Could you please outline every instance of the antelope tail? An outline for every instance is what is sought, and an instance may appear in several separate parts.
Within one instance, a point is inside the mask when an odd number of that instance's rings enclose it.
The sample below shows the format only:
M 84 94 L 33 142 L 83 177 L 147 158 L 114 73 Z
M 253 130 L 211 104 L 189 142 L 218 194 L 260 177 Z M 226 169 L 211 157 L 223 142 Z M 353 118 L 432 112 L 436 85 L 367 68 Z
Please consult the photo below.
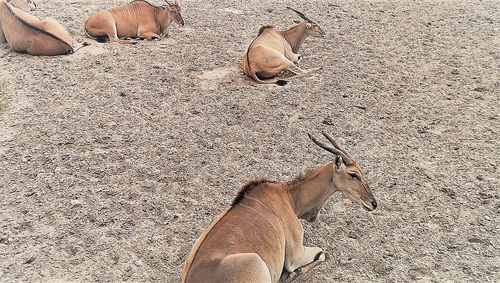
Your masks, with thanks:
M 281 86 L 283 86 L 287 84 L 287 81 L 285 80 L 278 80 L 270 79 L 262 80 L 257 76 L 256 72 L 253 71 L 250 63 L 249 56 L 250 47 L 251 47 L 256 38 L 250 43 L 250 44 L 247 50 L 246 55 L 248 70 L 251 77 L 257 82 L 261 84 L 275 84 Z

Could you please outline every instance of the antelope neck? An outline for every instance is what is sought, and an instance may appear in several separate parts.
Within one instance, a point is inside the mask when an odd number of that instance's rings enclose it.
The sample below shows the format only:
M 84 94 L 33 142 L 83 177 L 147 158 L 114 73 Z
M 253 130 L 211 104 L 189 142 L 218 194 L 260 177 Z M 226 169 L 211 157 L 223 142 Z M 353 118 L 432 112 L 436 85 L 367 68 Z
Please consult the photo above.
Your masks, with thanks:
M 294 53 L 297 53 L 304 41 L 307 36 L 307 33 L 303 31 L 297 32 L 300 27 L 300 29 L 305 28 L 299 24 L 299 25 L 296 26 L 289 30 L 284 31 L 283 35 L 284 35 L 285 40 L 289 42 L 291 46 Z
M 155 21 L 158 23 L 159 23 L 159 9 L 161 8 L 155 7 L 154 10 Z
M 294 211 L 297 216 L 300 216 L 314 209 L 319 209 L 334 191 L 331 189 L 333 178 L 333 162 L 331 162 L 321 166 L 297 183 L 292 185 L 287 189 L 292 206 Z

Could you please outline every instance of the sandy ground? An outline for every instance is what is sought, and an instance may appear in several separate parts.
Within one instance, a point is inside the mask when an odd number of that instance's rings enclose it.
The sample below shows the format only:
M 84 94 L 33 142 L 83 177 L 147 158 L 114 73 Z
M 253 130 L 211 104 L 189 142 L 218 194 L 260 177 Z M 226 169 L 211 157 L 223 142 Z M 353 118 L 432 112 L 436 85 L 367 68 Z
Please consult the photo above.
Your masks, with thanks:
M 297 282 L 367 281 L 390 282 L 425 281 L 492 282 L 500 279 L 499 123 L 500 103 L 500 2 L 496 1 L 253 1 L 209 1 L 181 0 L 186 27 L 172 26 L 170 39 L 133 45 L 101 44 L 86 38 L 81 27 L 92 12 L 127 1 L 39 0 L 36 17 L 52 16 L 66 26 L 77 42 L 87 41 L 93 44 L 70 56 L 40 57 L 14 53 L 5 45 L 0 47 L 0 83 L 6 84 L 1 95 L 10 94 L 10 108 L 1 114 L 0 149 L 0 281 L 155 281 L 178 282 L 190 247 L 212 220 L 228 206 L 240 186 L 250 179 L 261 176 L 286 181 L 312 165 L 328 162 L 332 156 L 314 146 L 305 133 L 327 131 L 336 137 L 360 163 L 379 203 L 379 208 L 370 214 L 336 193 L 325 205 L 316 223 L 304 223 L 306 245 L 323 247 L 329 259 Z M 273 24 L 283 29 L 299 17 L 284 8 L 289 5 L 305 12 L 328 33 L 325 39 L 308 38 L 301 49 L 303 68 L 323 66 L 322 70 L 306 77 L 294 79 L 285 87 L 256 85 L 241 74 L 240 61 L 244 50 L 263 24 Z

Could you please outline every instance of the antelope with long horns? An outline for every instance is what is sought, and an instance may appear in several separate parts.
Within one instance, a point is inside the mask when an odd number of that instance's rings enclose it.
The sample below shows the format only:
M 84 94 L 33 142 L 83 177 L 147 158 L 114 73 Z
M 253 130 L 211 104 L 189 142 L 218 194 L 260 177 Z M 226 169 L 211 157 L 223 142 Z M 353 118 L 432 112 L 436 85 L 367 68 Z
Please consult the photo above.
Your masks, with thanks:
M 332 146 L 320 142 L 311 136 L 311 140 L 322 148 L 334 154 L 334 161 L 310 169 L 291 182 L 280 182 L 268 180 L 254 180 L 243 186 L 230 206 L 215 219 L 195 243 L 186 261 L 182 276 L 182 282 L 276 282 L 280 280 L 291 281 L 301 274 L 313 268 L 325 260 L 325 254 L 320 247 L 303 247 L 303 229 L 299 218 L 313 221 L 317 218 L 319 211 L 328 198 L 336 191 L 340 191 L 369 212 L 377 208 L 377 203 L 364 177 L 360 167 L 356 163 L 329 135 L 324 134 Z
M 316 23 L 308 18 L 302 13 L 287 6 L 287 8 L 297 13 L 304 21 L 295 23 L 286 30 L 279 30 L 271 25 L 261 27 L 256 38 L 252 41 L 243 55 L 242 66 L 245 74 L 259 83 L 284 85 L 288 82 L 284 80 L 267 79 L 275 76 L 284 71 L 290 71 L 295 74 L 304 74 L 321 68 L 314 68 L 306 70 L 300 68 L 296 65 L 302 57 L 297 53 L 304 41 L 309 35 L 315 37 L 324 37 L 325 33 Z
M 180 25 L 184 26 L 184 21 L 181 15 L 181 8 L 177 2 L 172 4 L 166 0 L 167 6 L 155 6 L 143 0 L 135 0 L 126 5 L 97 12 L 89 17 L 85 24 L 85 31 L 88 36 L 97 40 L 103 42 L 108 38 L 110 42 L 129 43 L 136 43 L 136 41 L 124 39 L 125 38 L 137 38 L 153 40 L 155 39 L 159 40 L 164 37 L 168 36 L 170 24 L 173 21 Z

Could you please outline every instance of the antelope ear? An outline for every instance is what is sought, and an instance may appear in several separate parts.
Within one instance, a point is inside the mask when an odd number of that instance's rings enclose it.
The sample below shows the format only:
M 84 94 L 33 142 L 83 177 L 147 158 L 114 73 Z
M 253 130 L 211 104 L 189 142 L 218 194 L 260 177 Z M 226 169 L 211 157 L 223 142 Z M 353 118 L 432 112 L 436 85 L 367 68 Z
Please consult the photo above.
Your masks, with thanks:
M 339 155 L 336 156 L 335 165 L 337 169 L 340 169 L 344 162 L 343 161 L 342 157 Z
M 312 25 L 311 23 L 307 23 L 306 26 L 307 29 L 309 29 L 313 26 Z

